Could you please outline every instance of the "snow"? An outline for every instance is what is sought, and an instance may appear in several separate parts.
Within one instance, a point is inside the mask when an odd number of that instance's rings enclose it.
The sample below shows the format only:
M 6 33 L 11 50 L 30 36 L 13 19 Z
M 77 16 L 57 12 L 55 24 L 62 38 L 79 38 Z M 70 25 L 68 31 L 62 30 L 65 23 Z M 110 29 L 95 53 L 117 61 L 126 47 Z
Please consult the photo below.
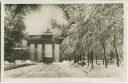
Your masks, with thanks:
M 118 67 L 115 65 L 109 65 L 108 68 L 105 68 L 103 65 L 101 66 L 94 67 L 96 68 L 92 71 L 88 73 L 88 77 L 94 77 L 92 78 L 96 77 L 103 78 L 101 77 L 106 77 L 111 78 L 109 77 L 117 78 L 124 77 L 125 76 L 123 71 L 123 67 Z
M 123 73 L 124 71 L 123 66 L 118 67 L 115 65 L 108 65 L 108 68 L 105 68 L 104 65 L 95 65 L 93 70 L 91 66 L 86 66 L 88 65 L 83 66 L 83 67 L 77 64 L 75 64 L 72 62 L 66 61 L 62 61 L 64 62 L 59 63 L 61 62 L 55 62 L 52 64 L 48 65 L 41 63 L 37 63 L 36 65 L 32 65 L 28 66 L 15 69 L 11 70 L 9 70 L 5 71 L 5 78 L 86 78 L 84 77 L 93 78 L 102 78 L 106 77 L 109 78 L 111 77 L 116 78 L 120 78 L 124 77 L 124 73 Z
M 14 65 L 18 65 L 25 64 L 30 64 L 35 63 L 29 60 L 24 60 L 26 61 L 22 63 L 22 61 L 20 60 L 16 60 L 16 64 L 12 64 Z M 11 66 L 13 65 L 9 65 L 11 64 L 7 61 L 4 61 L 4 67 Z
M 7 70 L 14 69 L 27 66 L 34 65 L 37 63 L 33 62 L 29 61 L 31 60 L 26 60 L 23 62 L 20 60 L 16 60 L 14 64 L 13 62 L 10 66 L 10 63 L 8 61 L 4 61 L 4 70 L 6 71 Z

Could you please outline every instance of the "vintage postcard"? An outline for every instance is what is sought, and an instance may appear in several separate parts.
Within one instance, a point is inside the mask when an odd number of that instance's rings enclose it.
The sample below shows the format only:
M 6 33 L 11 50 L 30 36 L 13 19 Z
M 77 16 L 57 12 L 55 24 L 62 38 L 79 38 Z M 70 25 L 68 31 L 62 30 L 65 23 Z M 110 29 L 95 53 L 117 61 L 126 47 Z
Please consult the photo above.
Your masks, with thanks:
M 79 3 L 60 3 L 54 4 L 56 3 L 50 4 L 46 3 L 21 3 L 3 3 L 3 16 L 4 14 L 3 20 L 4 26 L 3 24 L 4 31 L 3 36 L 4 40 L 4 45 L 3 72 L 3 80 L 10 79 L 33 79 L 31 80 L 38 79 L 51 79 L 55 78 L 62 79 L 68 79 L 68 80 L 77 78 L 78 79 L 94 79 L 92 78 L 99 79 L 109 79 L 114 80 L 118 79 L 126 81 L 127 67 L 126 61 L 127 59 L 126 49 L 123 48 L 126 46 L 126 20 L 125 16 L 126 14 L 125 5 L 127 4 L 121 3 Z

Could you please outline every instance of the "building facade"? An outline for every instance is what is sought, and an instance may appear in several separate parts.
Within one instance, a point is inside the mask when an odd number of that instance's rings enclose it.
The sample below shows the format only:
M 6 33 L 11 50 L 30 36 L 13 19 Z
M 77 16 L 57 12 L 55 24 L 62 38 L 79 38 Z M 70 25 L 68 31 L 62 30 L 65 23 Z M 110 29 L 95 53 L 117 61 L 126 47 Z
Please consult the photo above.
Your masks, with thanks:
M 43 62 L 54 62 L 52 61 L 57 62 L 59 61 L 60 50 L 60 46 L 63 39 L 64 38 L 57 36 L 59 37 L 55 37 L 52 32 L 51 33 L 49 29 L 48 28 L 47 32 L 43 33 L 45 34 L 39 35 L 29 35 L 29 39 L 28 42 L 30 50 L 30 58 L 32 61 Z

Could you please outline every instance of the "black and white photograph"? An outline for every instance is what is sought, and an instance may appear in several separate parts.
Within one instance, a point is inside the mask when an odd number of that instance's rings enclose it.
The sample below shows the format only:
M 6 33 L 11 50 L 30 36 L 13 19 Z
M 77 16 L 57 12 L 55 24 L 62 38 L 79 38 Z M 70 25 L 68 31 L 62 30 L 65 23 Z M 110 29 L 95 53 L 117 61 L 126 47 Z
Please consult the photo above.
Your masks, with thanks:
M 127 70 L 125 61 L 126 59 L 126 55 L 124 52 L 124 3 L 85 3 L 79 4 L 81 3 L 75 4 L 5 4 L 4 7 L 4 78 L 63 78 L 119 78 L 121 79 L 126 78 L 126 70 Z

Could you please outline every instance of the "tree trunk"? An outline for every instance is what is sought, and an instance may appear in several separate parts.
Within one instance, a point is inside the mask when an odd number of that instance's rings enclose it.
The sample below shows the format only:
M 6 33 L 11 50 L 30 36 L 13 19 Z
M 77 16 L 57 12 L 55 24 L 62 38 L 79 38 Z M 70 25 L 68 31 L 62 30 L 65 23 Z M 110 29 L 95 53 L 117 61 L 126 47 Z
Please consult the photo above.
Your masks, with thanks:
M 104 64 L 104 57 L 103 59 L 103 66 Z
M 76 63 L 76 52 L 74 55 L 74 63 Z
M 106 55 L 105 57 L 105 68 L 107 68 L 107 64 L 108 66 Z
M 13 50 L 14 54 L 12 58 L 13 58 L 14 65 L 15 63 L 16 65 L 16 60 L 15 62 L 16 58 L 15 49 L 15 45 Z
M 90 51 L 89 56 L 89 61 L 91 65 L 92 62 L 92 56 Z
M 105 64 L 105 68 L 107 68 L 107 59 L 105 55 L 105 46 L 103 42 L 103 46 L 104 56 Z
M 118 68 L 119 66 L 119 56 L 117 51 L 116 38 L 114 34 L 114 44 L 115 42 L 114 46 L 116 55 L 117 63 Z
M 90 52 L 90 58 L 91 66 L 93 69 L 93 51 Z
M 79 57 L 79 61 L 83 60 L 82 59 L 82 52 Z
M 23 44 L 21 42 L 22 46 L 22 64 L 24 62 L 23 59 Z
M 88 54 L 88 67 L 89 65 L 89 59 L 90 61 L 89 56 L 89 51 Z
M 96 65 L 97 63 L 97 55 L 96 57 Z
M 85 60 L 84 55 L 84 50 L 83 53 L 82 59 Z
M 92 68 L 94 68 L 93 61 L 93 50 L 91 54 L 92 58 Z
M 77 59 L 76 57 L 77 60 L 77 64 L 79 60 L 79 54 L 77 54 Z
M 116 43 L 115 45 L 115 50 L 117 62 L 117 66 L 119 67 L 119 56 L 117 50 Z
M 92 55 L 92 68 L 94 68 L 93 63 L 93 52 Z
M 9 51 L 10 49 L 9 53 L 11 56 L 9 56 L 9 61 L 11 66 L 12 61 L 11 63 L 12 58 L 12 52 L 10 51 L 13 51 L 13 48 L 9 47 Z
M 11 66 L 11 57 L 9 57 L 9 60 Z
M 74 63 L 77 63 L 78 59 L 78 56 L 76 52 L 74 58 Z
M 76 53 L 76 64 L 78 60 L 78 55 Z

